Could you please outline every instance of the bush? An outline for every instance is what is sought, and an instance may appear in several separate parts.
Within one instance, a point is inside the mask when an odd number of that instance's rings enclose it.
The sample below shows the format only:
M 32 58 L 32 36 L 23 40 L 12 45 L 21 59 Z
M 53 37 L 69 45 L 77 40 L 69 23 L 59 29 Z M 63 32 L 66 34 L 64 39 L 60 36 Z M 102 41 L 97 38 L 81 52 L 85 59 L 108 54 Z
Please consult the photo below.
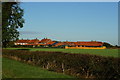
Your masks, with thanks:
M 66 74 L 72 75 L 77 77 L 86 78 L 93 78 L 105 80 L 118 80 L 120 75 L 120 58 L 106 57 L 98 56 L 94 55 L 82 54 L 70 54 L 61 52 L 57 52 L 41 51 L 35 51 L 19 50 L 11 50 L 3 49 L 3 56 L 6 57 L 21 61 L 30 64 L 42 67 L 43 68 L 47 69 L 51 71 L 60 72 Z

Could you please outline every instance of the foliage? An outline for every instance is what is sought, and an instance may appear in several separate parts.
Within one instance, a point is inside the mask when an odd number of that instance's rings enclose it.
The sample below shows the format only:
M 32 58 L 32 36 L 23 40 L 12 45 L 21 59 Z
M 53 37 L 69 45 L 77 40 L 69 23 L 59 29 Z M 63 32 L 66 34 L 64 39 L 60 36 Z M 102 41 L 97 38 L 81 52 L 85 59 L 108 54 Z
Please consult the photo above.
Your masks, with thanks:
M 103 46 L 107 46 L 105 47 L 109 48 L 114 46 L 106 42 L 104 42 Z
M 22 17 L 23 17 L 23 9 L 20 8 L 19 3 L 15 2 L 2 2 L 2 39 L 3 47 L 7 47 L 8 43 L 8 42 L 13 41 L 17 39 L 18 39 L 19 33 L 17 29 L 20 28 L 24 27 L 23 26 L 24 20 Z
M 32 51 L 34 52 L 23 50 L 4 50 L 3 48 L 3 56 L 6 57 L 14 59 L 20 61 L 30 64 L 34 65 L 39 66 L 48 70 L 62 73 L 67 74 L 78 77 L 83 78 L 95 78 L 95 80 L 103 78 L 101 79 L 103 80 L 118 80 L 120 75 L 120 58 L 107 57 L 103 57 L 94 55 L 82 54 L 71 54 L 60 52 L 56 52 L 40 51 Z

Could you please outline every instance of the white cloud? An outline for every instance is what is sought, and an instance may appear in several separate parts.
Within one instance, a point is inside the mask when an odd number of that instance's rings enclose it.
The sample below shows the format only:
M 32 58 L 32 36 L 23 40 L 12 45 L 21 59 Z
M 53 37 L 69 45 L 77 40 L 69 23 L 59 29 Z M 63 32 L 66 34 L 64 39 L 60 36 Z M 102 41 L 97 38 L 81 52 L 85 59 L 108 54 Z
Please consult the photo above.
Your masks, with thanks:
M 21 33 L 19 34 L 26 35 L 24 34 L 29 35 L 33 35 L 38 34 L 42 34 L 42 32 L 30 31 L 18 31 Z

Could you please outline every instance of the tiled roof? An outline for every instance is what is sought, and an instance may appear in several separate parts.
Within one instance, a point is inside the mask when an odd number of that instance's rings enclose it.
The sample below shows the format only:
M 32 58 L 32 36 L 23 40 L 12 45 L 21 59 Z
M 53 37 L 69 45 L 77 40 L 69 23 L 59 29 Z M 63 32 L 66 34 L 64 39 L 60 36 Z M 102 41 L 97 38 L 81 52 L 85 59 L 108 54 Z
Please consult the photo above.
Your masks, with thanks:
M 28 43 L 30 41 L 28 40 L 17 40 L 16 43 Z
M 60 42 L 56 44 L 54 45 L 57 46 L 65 45 L 64 42 Z
M 60 46 L 64 45 L 75 46 L 82 46 L 80 45 L 85 46 L 102 46 L 103 44 L 103 42 L 91 41 L 90 41 L 86 42 L 88 41 L 84 42 L 86 41 L 82 42 L 83 41 L 77 42 L 67 42 L 69 41 L 63 42 L 57 42 L 53 41 L 50 39 L 42 39 L 40 42 L 38 39 L 35 39 L 31 40 L 17 40 L 16 43 L 29 43 L 25 45 L 49 45 Z M 54 45 L 54 43 L 55 43 L 55 44 Z
M 53 41 L 50 39 L 43 39 L 39 42 L 43 43 L 47 43 Z
M 55 46 L 68 45 L 72 46 L 76 45 L 76 46 L 80 45 L 87 46 L 102 46 L 104 44 L 101 42 L 60 42 L 55 45 Z
M 75 45 L 79 45 L 90 46 L 102 46 L 104 44 L 101 42 L 75 42 L 74 41 Z
M 74 42 L 64 42 L 65 45 L 75 45 Z
M 17 40 L 16 43 L 32 43 L 39 42 L 39 40 L 38 39 L 34 39 L 32 40 Z
M 33 43 L 38 42 L 40 41 L 37 39 L 32 39 L 34 40 L 29 40 L 29 43 Z
M 49 42 L 45 45 L 51 45 L 55 43 L 54 41 L 50 41 L 52 42 Z

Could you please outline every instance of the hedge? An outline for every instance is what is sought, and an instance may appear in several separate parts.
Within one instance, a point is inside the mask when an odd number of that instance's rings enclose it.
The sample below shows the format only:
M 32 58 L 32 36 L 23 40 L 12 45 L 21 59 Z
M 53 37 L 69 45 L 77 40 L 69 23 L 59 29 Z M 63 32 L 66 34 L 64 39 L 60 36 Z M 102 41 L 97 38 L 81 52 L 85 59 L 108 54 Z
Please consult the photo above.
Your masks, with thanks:
M 60 52 L 56 52 L 40 51 L 35 51 L 15 50 L 11 50 L 3 49 L 3 57 L 6 57 L 20 61 L 30 64 L 34 65 L 39 66 L 48 70 L 70 75 L 78 77 L 78 78 L 93 79 L 95 78 L 95 80 L 119 80 L 120 78 L 120 58 L 106 57 L 99 56 L 86 54 L 71 54 Z

